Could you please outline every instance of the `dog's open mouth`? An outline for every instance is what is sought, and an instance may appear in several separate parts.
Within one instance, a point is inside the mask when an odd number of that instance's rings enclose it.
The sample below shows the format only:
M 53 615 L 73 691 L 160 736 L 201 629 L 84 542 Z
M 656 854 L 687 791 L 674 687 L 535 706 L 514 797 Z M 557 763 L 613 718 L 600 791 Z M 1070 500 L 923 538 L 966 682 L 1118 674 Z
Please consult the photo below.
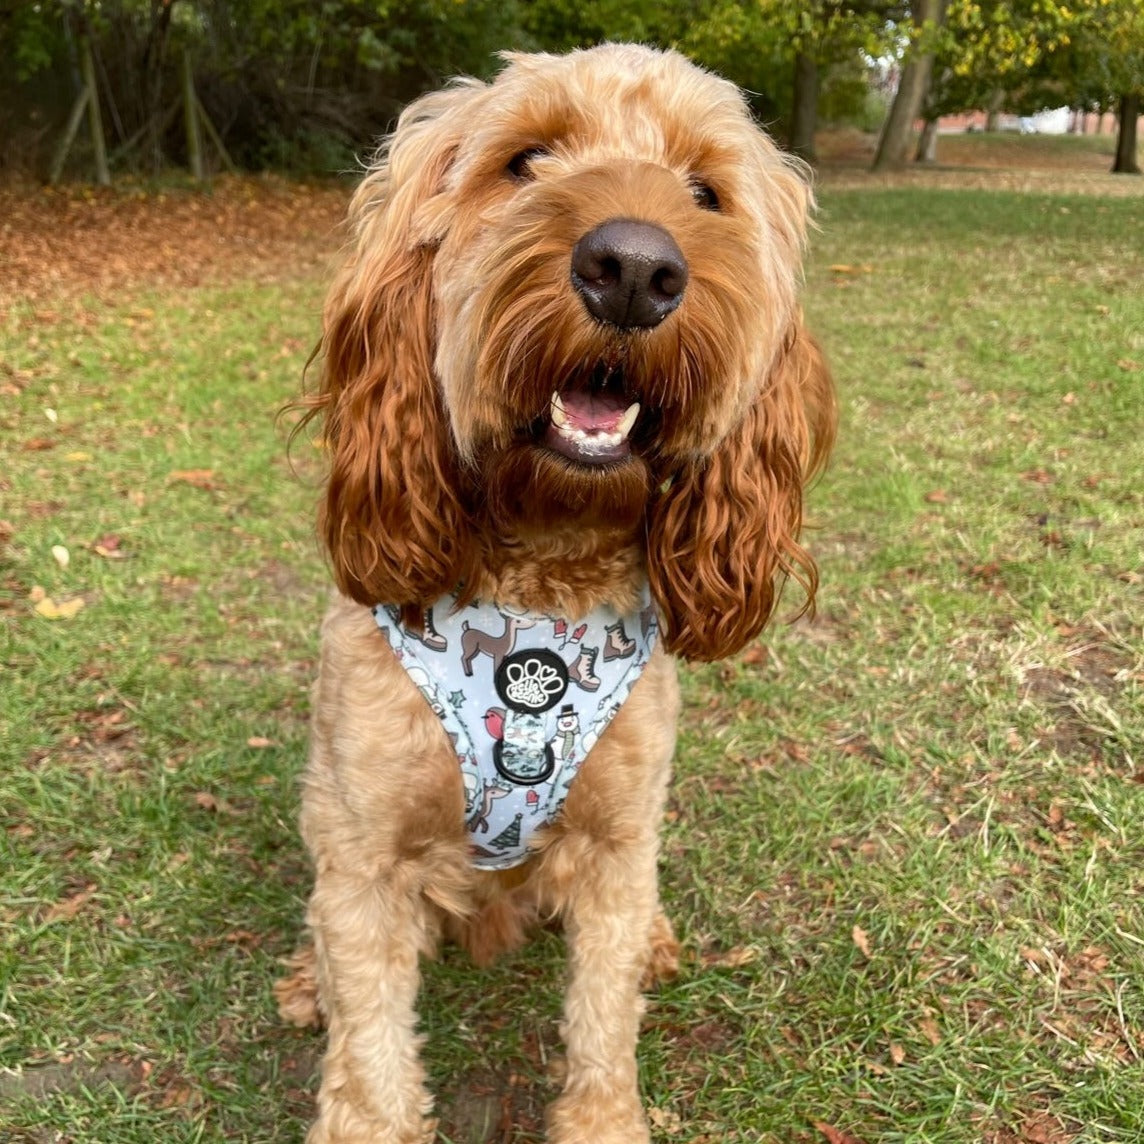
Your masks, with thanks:
M 547 447 L 576 462 L 588 465 L 608 464 L 626 459 L 631 454 L 630 435 L 640 412 L 640 403 L 627 393 L 622 372 L 598 367 L 587 384 L 575 385 L 552 394 L 542 441 Z

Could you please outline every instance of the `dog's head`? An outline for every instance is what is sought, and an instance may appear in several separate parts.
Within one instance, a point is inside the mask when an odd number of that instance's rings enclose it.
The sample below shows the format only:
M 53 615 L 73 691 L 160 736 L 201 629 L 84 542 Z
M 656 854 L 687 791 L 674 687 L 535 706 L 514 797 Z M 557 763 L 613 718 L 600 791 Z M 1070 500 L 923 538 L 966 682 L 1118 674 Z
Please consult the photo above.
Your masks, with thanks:
M 799 168 L 753 126 L 738 90 L 673 53 L 613 44 L 565 56 L 513 55 L 492 84 L 463 81 L 411 104 L 352 201 L 353 247 L 326 304 L 322 390 L 313 404 L 324 413 L 332 466 L 323 521 L 339 587 L 363 603 L 426 605 L 467 578 L 483 529 L 523 537 L 556 530 L 604 528 L 647 537 L 649 577 L 664 619 L 668 649 L 704 660 L 728 654 L 759 632 L 771 612 L 778 580 L 790 572 L 814 595 L 814 565 L 798 543 L 804 481 L 826 455 L 835 411 L 828 375 L 802 325 L 796 297 L 811 194 Z

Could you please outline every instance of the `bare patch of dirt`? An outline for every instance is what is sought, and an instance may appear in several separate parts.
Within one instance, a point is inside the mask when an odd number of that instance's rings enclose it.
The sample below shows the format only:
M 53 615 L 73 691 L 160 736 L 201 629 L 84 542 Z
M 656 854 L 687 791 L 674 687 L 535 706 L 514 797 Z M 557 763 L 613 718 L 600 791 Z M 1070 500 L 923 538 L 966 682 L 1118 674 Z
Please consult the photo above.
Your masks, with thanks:
M 1034 1112 L 1025 1117 L 1022 1121 L 1010 1127 L 992 1128 L 982 1127 L 982 1144 L 1071 1144 L 1080 1136 L 1080 1126 L 1045 1112 Z
M 504 1078 L 486 1070 L 476 1070 L 457 1078 L 438 1099 L 438 1130 L 444 1137 L 459 1144 L 530 1144 L 543 1140 L 544 1106 L 543 1095 L 532 1081 L 513 1073 Z
M 115 1060 L 96 1062 L 74 1059 L 27 1067 L 15 1072 L 0 1072 L 0 1104 L 23 1100 L 39 1100 L 56 1093 L 77 1091 L 81 1088 L 94 1088 L 107 1084 L 126 1091 L 132 1091 L 139 1087 L 142 1077 L 138 1063 Z
M 272 558 L 251 572 L 251 576 L 270 587 L 277 596 L 297 596 L 311 588 L 309 581 L 305 580 L 296 568 Z
M 79 711 L 74 715 L 75 731 L 66 736 L 62 745 L 64 757 L 88 771 L 98 770 L 102 773 L 118 773 L 139 768 L 141 764 L 141 751 L 139 739 L 131 712 L 123 706 L 115 705 Z
M 1115 706 L 1132 666 L 1131 658 L 1123 651 L 1109 644 L 1099 632 L 1076 631 L 1071 639 L 1065 663 L 1060 666 L 1030 667 L 1023 672 L 1022 699 L 1043 706 L 1054 720 L 1039 733 L 1041 743 L 1062 757 L 1099 758 L 1105 746 L 1106 736 L 1098 718 L 1093 715 L 1102 706 Z

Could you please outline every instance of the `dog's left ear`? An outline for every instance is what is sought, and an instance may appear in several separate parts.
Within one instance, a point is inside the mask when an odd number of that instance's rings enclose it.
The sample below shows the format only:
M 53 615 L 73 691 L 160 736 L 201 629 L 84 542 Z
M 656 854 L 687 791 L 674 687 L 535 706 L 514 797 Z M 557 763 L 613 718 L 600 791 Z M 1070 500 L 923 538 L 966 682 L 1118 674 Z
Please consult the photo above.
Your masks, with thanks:
M 422 97 L 403 112 L 394 134 L 354 196 L 349 216 L 354 242 L 327 299 L 321 350 L 322 390 L 307 402 L 310 417 L 322 413 L 330 467 L 320 524 L 340 591 L 363 604 L 387 603 L 402 606 L 409 618 L 466 579 L 467 562 L 472 559 L 472 531 L 462 500 L 454 450 L 433 367 L 435 331 L 432 273 L 436 237 L 428 224 L 458 143 L 466 105 L 482 85 L 473 83 Z
M 770 377 L 742 422 L 705 461 L 695 461 L 678 473 L 652 506 L 649 523 L 649 581 L 665 622 L 665 650 L 688 660 L 710 661 L 734 654 L 761 632 L 771 615 L 786 577 L 793 576 L 807 593 L 803 613 L 813 607 L 818 569 L 800 542 L 805 486 L 824 465 L 834 437 L 837 414 L 832 380 L 820 350 L 797 319 Z

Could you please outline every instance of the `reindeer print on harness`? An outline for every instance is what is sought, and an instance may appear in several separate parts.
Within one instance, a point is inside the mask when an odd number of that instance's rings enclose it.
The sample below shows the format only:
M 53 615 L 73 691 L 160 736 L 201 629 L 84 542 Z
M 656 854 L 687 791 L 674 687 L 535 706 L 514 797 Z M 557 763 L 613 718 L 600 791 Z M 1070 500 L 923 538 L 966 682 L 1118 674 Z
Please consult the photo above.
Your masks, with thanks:
M 474 865 L 488 869 L 507 869 L 527 859 L 530 836 L 558 815 L 580 765 L 630 693 L 650 657 L 659 630 L 646 586 L 641 609 L 625 615 L 604 607 L 576 620 L 475 603 L 458 610 L 451 595 L 427 610 L 423 632 L 412 631 L 401 622 L 399 609 L 380 604 L 373 609 L 374 618 L 396 657 L 444 725 L 457 754 L 465 790 L 465 817 Z

